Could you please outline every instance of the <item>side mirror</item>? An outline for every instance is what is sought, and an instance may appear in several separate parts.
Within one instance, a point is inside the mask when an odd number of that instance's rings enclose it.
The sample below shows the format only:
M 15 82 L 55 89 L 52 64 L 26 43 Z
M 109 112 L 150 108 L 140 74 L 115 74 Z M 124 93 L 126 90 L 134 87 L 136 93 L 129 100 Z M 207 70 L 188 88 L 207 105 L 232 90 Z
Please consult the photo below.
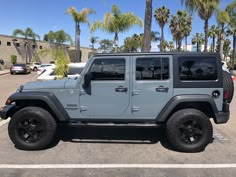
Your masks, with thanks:
M 92 79 L 91 74 L 92 73 L 86 73 L 84 77 L 84 87 L 87 88 L 89 87 L 91 83 L 91 77 Z

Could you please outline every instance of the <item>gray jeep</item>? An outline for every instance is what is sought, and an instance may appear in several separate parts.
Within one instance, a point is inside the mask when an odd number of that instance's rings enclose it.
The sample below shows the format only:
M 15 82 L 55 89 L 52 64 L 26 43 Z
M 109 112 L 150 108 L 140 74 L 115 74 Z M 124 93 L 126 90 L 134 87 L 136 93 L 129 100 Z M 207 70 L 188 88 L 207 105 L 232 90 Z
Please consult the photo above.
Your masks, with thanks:
M 213 130 L 210 118 L 212 118 L 216 124 L 226 123 L 230 117 L 229 108 L 229 104 L 233 97 L 233 82 L 230 76 L 227 72 L 222 71 L 222 65 L 218 54 L 212 53 L 131 53 L 129 54 L 96 54 L 89 59 L 80 77 L 75 79 L 47 81 L 43 82 L 33 82 L 22 85 L 18 90 L 7 99 L 5 107 L 0 112 L 0 116 L 4 119 L 11 118 L 8 129 L 10 138 L 17 148 L 28 150 L 44 149 L 49 146 L 55 137 L 57 128 L 59 124 L 70 125 L 80 124 L 87 125 L 91 124 L 102 125 L 108 123 L 116 124 L 147 125 L 165 125 L 166 135 L 169 142 L 175 150 L 189 152 L 202 151 L 212 140 Z

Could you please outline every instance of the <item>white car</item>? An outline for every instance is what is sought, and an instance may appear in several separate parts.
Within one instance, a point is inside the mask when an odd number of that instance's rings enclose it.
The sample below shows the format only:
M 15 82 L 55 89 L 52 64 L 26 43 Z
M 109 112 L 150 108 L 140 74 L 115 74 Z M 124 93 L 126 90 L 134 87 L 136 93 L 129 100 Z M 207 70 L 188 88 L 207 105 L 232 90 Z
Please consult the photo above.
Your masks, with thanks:
M 43 64 L 41 64 L 37 69 L 37 74 L 39 75 L 40 74 L 45 70 L 49 68 L 55 68 L 55 64 L 47 63 Z
M 67 73 L 67 78 L 71 78 L 69 79 L 75 78 L 80 76 L 80 74 L 85 66 L 87 64 L 85 63 L 72 63 L 68 64 L 69 68 L 68 75 Z M 54 68 L 50 67 L 48 68 L 47 68 L 39 75 L 37 79 L 38 81 L 49 80 L 57 80 L 55 79 L 60 78 L 60 76 L 56 76 L 54 70 L 55 66 Z
M 32 71 L 37 71 L 38 67 L 40 67 L 41 64 L 39 62 L 35 62 L 31 64 L 30 67 Z

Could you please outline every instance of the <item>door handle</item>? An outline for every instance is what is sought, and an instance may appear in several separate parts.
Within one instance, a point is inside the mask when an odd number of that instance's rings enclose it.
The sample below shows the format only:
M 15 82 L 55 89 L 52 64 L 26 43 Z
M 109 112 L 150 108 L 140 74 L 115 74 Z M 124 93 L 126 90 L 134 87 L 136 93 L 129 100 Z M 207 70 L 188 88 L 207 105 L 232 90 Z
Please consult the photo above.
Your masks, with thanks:
M 168 87 L 161 86 L 157 88 L 156 87 L 156 92 L 166 92 L 167 93 L 169 89 Z
M 128 90 L 126 87 L 120 86 L 114 89 L 116 90 L 114 91 L 119 92 L 127 92 Z

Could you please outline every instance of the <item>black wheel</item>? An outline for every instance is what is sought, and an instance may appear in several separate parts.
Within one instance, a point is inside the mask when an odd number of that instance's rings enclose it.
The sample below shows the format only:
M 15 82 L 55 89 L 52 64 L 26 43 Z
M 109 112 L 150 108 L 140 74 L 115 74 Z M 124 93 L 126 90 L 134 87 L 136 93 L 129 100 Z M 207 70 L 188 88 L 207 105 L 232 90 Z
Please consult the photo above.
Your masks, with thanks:
M 33 71 L 37 71 L 37 67 L 35 67 L 34 66 Z
M 223 85 L 224 91 L 228 91 L 228 99 L 226 101 L 229 103 L 232 101 L 234 93 L 234 84 L 230 74 L 228 72 L 224 71 L 223 72 Z
M 44 109 L 37 107 L 27 107 L 22 109 L 15 113 L 10 121 L 8 128 L 8 132 L 10 138 L 17 148 L 25 150 L 38 150 L 46 148 L 53 140 L 56 130 L 56 126 L 57 128 L 56 122 L 49 112 Z
M 178 111 L 171 116 L 166 125 L 166 134 L 169 142 L 175 150 L 183 152 L 199 152 L 205 149 L 206 146 L 212 141 L 213 131 L 212 125 L 208 117 L 202 112 L 198 110 L 194 109 L 184 109 Z
M 12 75 L 15 73 L 11 72 L 9 73 Z

